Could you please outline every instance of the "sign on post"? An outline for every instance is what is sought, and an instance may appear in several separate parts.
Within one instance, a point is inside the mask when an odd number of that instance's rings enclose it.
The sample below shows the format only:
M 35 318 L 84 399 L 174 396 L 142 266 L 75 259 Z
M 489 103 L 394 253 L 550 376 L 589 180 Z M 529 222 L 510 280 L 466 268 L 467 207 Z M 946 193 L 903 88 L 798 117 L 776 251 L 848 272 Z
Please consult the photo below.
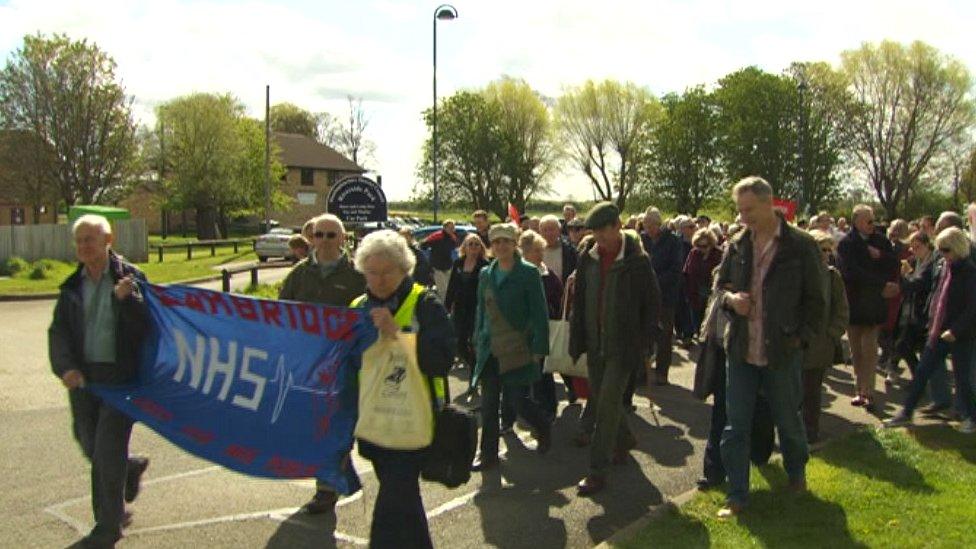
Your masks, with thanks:
M 351 176 L 341 180 L 330 190 L 327 200 L 327 211 L 337 216 L 344 222 L 374 222 L 387 221 L 388 215 L 386 196 L 381 187 L 375 181 L 363 176 Z

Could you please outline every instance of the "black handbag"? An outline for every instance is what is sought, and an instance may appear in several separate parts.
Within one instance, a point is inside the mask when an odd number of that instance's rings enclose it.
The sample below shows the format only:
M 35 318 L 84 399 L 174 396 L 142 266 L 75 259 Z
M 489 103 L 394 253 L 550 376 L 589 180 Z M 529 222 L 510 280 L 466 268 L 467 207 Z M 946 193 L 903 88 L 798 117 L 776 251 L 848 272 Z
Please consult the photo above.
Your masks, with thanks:
M 443 407 L 437 414 L 433 441 L 428 450 L 427 457 L 421 472 L 421 477 L 425 480 L 440 483 L 450 488 L 455 488 L 464 484 L 470 479 L 470 468 L 474 457 L 477 444 L 477 420 L 471 412 L 464 408 L 450 404 Z

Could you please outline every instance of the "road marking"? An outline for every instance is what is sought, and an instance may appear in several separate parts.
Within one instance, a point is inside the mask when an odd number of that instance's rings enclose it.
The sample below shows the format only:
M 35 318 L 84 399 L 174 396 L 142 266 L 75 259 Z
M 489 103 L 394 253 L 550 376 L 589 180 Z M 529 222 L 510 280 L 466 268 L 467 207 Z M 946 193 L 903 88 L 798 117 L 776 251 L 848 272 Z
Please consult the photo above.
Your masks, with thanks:
M 426 514 L 428 519 L 432 519 L 442 514 L 449 512 L 466 504 L 478 494 L 478 491 L 474 491 L 461 496 L 447 502 L 437 507 Z
M 160 477 L 151 478 L 141 483 L 143 486 L 147 486 L 184 478 L 206 474 L 224 469 L 223 467 L 215 465 L 199 469 L 182 472 Z

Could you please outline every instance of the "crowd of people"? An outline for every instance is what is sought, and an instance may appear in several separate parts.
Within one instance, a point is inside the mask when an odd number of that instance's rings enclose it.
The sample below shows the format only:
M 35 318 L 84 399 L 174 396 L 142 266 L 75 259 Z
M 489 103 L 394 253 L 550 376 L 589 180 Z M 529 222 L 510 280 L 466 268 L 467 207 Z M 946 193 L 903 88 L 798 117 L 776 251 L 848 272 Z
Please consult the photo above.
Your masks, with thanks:
M 820 439 L 819 418 L 825 373 L 832 365 L 850 362 L 856 377 L 852 405 L 877 410 L 876 377 L 880 371 L 886 383 L 899 385 L 902 362 L 911 374 L 902 410 L 884 425 L 907 425 L 926 393 L 931 403 L 921 412 L 957 421 L 960 432 L 976 433 L 976 405 L 973 394 L 976 353 L 976 204 L 967 210 L 968 224 L 955 212 L 879 226 L 869 205 L 855 206 L 849 223 L 823 212 L 804 222 L 792 223 L 774 207 L 771 185 L 757 176 L 738 181 L 731 193 L 739 217 L 733 224 L 680 215 L 668 220 L 653 206 L 625 220 L 614 203 L 598 203 L 583 218 L 568 204 L 562 214 L 491 224 L 484 210 L 471 215 L 475 231 L 460 238 L 452 220 L 418 244 L 409 232 L 378 231 L 365 236 L 354 251 L 346 248 L 346 231 L 340 219 L 327 213 L 310 220 L 292 246 L 301 260 L 285 278 L 278 298 L 365 309 L 381 337 L 395 339 L 406 329 L 417 334 L 417 365 L 433 385 L 455 368 L 468 377 L 465 398 L 479 404 L 481 432 L 474 472 L 500 467 L 499 439 L 519 418 L 531 429 L 539 455 L 553 448 L 552 426 L 562 397 L 575 404 L 584 390 L 587 396 L 572 443 L 589 449 L 589 470 L 576 487 L 581 497 L 608 489 L 613 465 L 622 464 L 637 442 L 627 422 L 637 386 L 667 386 L 676 343 L 698 351 L 694 395 L 714 398 L 700 488 L 727 484 L 727 502 L 719 516 L 736 516 L 748 504 L 750 463 L 768 460 L 776 431 L 791 491 L 805 491 L 809 444 Z M 131 420 L 82 389 L 87 381 L 119 383 L 133 379 L 137 349 L 148 321 L 136 280 L 145 277 L 111 250 L 111 228 L 101 217 L 83 216 L 73 226 L 80 266 L 62 287 L 50 332 L 52 369 L 69 390 L 76 439 L 91 463 L 95 527 L 86 540 L 93 546 L 113 546 L 127 521 L 124 502 L 135 498 L 148 461 L 128 454 Z M 379 483 L 370 540 L 375 547 L 431 547 L 419 484 L 425 449 L 403 450 L 360 439 L 359 453 L 372 462 Z M 568 318 L 568 353 L 574 362 L 585 361 L 586 378 L 546 371 L 544 358 L 552 353 L 548 322 Z M 321 482 L 304 509 L 309 514 L 333 512 L 337 498 L 334 488 Z M 443 391 L 432 391 L 431 406 L 442 406 Z M 944 363 L 952 356 L 952 383 Z

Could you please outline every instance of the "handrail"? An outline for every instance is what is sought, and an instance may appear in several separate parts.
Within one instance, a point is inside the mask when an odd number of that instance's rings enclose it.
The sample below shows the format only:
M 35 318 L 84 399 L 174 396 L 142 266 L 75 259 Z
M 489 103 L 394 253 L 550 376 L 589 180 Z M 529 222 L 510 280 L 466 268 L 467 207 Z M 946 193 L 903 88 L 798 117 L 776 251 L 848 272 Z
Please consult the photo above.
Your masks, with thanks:
M 225 268 L 221 270 L 222 288 L 222 292 L 230 292 L 230 285 L 231 275 L 240 273 L 250 271 L 251 275 L 251 286 L 257 286 L 258 282 L 258 271 L 262 269 L 283 267 L 287 267 L 294 264 L 290 261 L 270 261 L 263 263 L 256 263 L 246 264 L 229 269 Z
M 181 243 L 165 244 L 154 244 L 149 246 L 149 248 L 157 248 L 158 262 L 163 262 L 163 253 L 164 249 L 171 249 L 186 248 L 187 252 L 187 260 L 192 260 L 192 249 L 195 247 L 205 247 L 209 246 L 211 250 L 211 257 L 215 256 L 217 246 L 230 245 L 234 246 L 234 253 L 238 253 L 240 244 L 250 243 L 253 247 L 257 237 L 251 237 L 249 238 L 228 239 L 191 241 Z

